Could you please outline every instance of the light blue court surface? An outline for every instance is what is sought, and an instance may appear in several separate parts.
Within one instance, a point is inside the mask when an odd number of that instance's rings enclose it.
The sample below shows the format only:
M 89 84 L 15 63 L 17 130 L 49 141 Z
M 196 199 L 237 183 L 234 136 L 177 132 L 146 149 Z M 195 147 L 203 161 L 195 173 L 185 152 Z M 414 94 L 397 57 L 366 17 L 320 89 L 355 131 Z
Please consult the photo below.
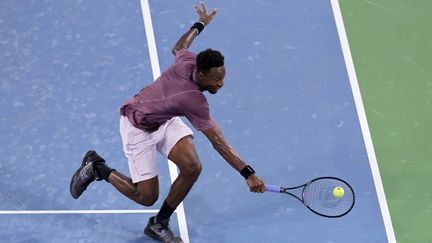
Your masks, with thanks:
M 222 51 L 226 59 L 227 75 L 224 88 L 216 95 L 207 95 L 215 119 L 232 145 L 267 183 L 294 186 L 318 176 L 337 176 L 349 181 L 356 190 L 357 201 L 352 213 L 338 219 L 326 219 L 313 214 L 293 198 L 273 193 L 251 194 L 242 177 L 225 163 L 202 134 L 197 133 L 194 140 L 203 165 L 203 172 L 184 203 L 189 242 L 323 242 L 330 243 L 387 242 L 386 234 L 345 63 L 330 1 L 324 0 L 265 1 L 247 0 L 241 1 L 208 1 L 209 8 L 216 7 L 220 10 L 214 20 L 194 42 L 190 49 L 197 52 L 210 47 Z M 159 160 L 161 197 L 153 208 L 143 208 L 128 200 L 105 182 L 94 183 L 78 201 L 69 195 L 69 180 L 87 150 L 95 149 L 117 170 L 128 174 L 127 164 L 122 151 L 118 127 L 120 105 L 153 79 L 140 1 L 25 0 L 21 1 L 3 0 L 0 4 L 0 80 L 1 84 L 0 107 L 1 112 L 0 169 L 0 242 L 153 242 L 141 233 L 151 213 L 130 211 L 145 209 L 158 210 L 166 195 L 170 184 L 167 162 L 162 156 Z M 161 71 L 173 62 L 171 47 L 197 18 L 193 6 L 195 1 L 149 1 Z M 180 233 L 176 214 L 171 224 L 174 231 Z M 104 213 L 73 213 L 69 210 L 91 210 Z M 130 210 L 122 214 L 115 210 Z M 15 210 L 25 210 L 18 214 Z

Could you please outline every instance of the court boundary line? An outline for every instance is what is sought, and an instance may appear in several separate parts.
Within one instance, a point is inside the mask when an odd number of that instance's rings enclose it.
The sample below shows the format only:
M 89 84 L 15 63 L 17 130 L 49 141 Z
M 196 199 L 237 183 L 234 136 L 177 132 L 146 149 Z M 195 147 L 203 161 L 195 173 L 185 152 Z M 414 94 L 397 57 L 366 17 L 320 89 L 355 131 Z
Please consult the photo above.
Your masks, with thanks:
M 144 23 L 150 58 L 153 77 L 155 81 L 161 74 L 156 45 L 154 34 L 150 8 L 148 0 L 141 0 L 141 6 Z M 176 208 L 178 225 L 179 225 L 180 236 L 185 243 L 189 243 L 189 238 L 183 201 Z M 171 183 L 173 183 L 177 177 L 178 173 L 177 167 L 171 160 L 167 160 L 168 164 Z
M 348 74 L 355 103 L 365 145 L 371 170 L 377 195 L 385 228 L 388 242 L 396 242 L 396 240 L 391 218 L 384 190 L 376 156 L 370 131 L 367 120 L 366 114 L 363 103 L 356 73 L 347 36 L 340 7 L 338 0 L 331 0 L 331 4 L 335 20 L 341 46 L 343 53 L 344 59 Z
M 154 209 L 141 209 L 137 210 L 0 210 L 0 215 L 36 215 L 57 214 L 137 214 L 152 213 L 156 213 L 160 210 Z

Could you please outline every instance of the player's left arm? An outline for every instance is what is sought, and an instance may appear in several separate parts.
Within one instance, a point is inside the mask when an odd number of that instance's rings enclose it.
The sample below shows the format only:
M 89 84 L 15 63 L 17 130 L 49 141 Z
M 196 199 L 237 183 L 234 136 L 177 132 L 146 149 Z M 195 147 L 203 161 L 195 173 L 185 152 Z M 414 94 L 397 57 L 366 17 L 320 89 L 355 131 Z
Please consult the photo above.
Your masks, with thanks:
M 195 38 L 199 33 L 198 29 L 193 27 L 195 26 L 195 25 L 184 34 L 182 36 L 176 43 L 172 49 L 172 52 L 175 56 L 178 51 L 179 51 L 183 49 L 188 49 Z M 195 6 L 195 9 L 199 16 L 199 21 L 195 24 L 202 25 L 202 29 L 203 28 L 209 24 L 217 13 L 217 9 L 213 9 L 211 13 L 209 15 L 206 5 L 203 3 L 201 3 L 201 7 L 198 5 Z
M 217 152 L 235 169 L 240 173 L 247 165 L 240 157 L 236 151 L 226 141 L 219 127 L 215 125 L 215 127 L 208 129 L 203 132 L 207 137 Z M 246 181 L 249 187 L 251 192 L 265 192 L 265 185 L 262 179 L 258 177 L 258 176 L 254 173 L 247 177 Z

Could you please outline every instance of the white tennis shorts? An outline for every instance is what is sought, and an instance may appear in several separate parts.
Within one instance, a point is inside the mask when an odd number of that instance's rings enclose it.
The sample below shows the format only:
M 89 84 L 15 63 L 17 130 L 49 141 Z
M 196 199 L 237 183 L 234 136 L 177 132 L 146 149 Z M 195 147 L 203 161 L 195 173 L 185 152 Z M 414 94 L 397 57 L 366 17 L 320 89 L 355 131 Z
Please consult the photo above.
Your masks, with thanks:
M 192 130 L 178 117 L 174 117 L 159 127 L 157 131 L 149 133 L 135 127 L 131 124 L 127 117 L 121 115 L 120 122 L 120 132 L 122 139 L 124 153 L 128 160 L 128 165 L 133 183 L 135 183 L 152 178 L 157 176 L 156 155 L 156 151 L 168 158 L 169 153 L 176 143 L 182 138 L 189 135 L 193 135 Z

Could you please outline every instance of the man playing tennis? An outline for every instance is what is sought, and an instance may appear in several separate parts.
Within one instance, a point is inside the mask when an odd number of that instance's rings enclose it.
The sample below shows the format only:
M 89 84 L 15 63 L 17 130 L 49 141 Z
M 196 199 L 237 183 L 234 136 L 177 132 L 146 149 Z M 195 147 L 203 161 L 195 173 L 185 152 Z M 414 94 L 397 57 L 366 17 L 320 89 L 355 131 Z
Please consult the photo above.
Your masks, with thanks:
M 156 151 L 161 153 L 178 166 L 180 173 L 171 186 L 169 193 L 157 215 L 150 218 L 144 233 L 152 238 L 165 242 L 183 242 L 180 238 L 173 235 L 169 227 L 169 219 L 177 207 L 184 199 L 197 179 L 201 171 L 201 164 L 194 146 L 192 138 L 193 134 L 192 130 L 184 124 L 178 116 L 185 116 L 197 130 L 202 132 L 210 141 L 215 149 L 231 166 L 245 177 L 247 184 L 252 192 L 265 192 L 264 183 L 225 140 L 221 131 L 210 115 L 209 106 L 203 92 L 207 91 L 213 95 L 223 86 L 225 74 L 224 58 L 220 52 L 210 49 L 201 52 L 197 55 L 187 50 L 198 34 L 211 22 L 217 11 L 213 10 L 209 14 L 205 5 L 201 2 L 201 6 L 194 6 L 200 18 L 177 42 L 172 50 L 176 60 L 156 81 L 145 87 L 134 97 L 126 101 L 121 108 L 120 129 L 124 152 L 127 158 L 131 177 L 126 176 L 109 167 L 103 158 L 94 151 L 90 151 L 85 155 L 81 166 L 72 177 L 70 188 L 73 197 L 78 198 L 94 180 L 105 180 L 110 183 L 125 196 L 144 206 L 151 206 L 158 200 L 159 192 L 159 184 L 156 166 Z

